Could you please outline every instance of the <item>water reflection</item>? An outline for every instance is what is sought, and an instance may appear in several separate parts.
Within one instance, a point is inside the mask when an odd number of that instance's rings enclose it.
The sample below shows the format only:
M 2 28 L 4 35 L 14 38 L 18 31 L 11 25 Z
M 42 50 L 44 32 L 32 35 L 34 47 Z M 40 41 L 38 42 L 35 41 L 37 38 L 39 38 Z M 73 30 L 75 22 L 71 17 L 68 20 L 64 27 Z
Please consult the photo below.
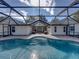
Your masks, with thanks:
M 79 59 L 79 43 L 76 42 L 66 41 L 61 40 L 49 39 L 41 37 L 35 37 L 37 38 L 33 38 L 28 40 L 15 39 L 14 41 L 14 39 L 12 40 L 0 41 L 0 59 L 5 59 L 5 58 L 6 56 L 6 58 L 7 59 L 9 59 L 8 56 L 11 52 L 12 56 L 12 59 Z M 1 56 L 5 56 L 5 57 L 3 57 Z
M 39 59 L 38 56 L 38 54 L 36 50 L 33 50 L 31 54 L 31 59 Z

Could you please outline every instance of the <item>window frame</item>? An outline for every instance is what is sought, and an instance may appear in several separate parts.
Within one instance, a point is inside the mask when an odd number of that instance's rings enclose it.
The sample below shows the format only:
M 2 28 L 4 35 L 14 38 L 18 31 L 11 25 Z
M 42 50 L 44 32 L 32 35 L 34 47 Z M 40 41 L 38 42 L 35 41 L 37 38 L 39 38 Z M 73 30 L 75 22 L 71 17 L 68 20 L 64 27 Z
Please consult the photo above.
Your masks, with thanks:
M 75 30 L 75 26 L 69 26 L 69 28 L 70 32 L 76 31 Z
M 15 32 L 15 26 L 10 27 L 12 28 L 12 32 Z
M 66 26 L 63 27 L 63 32 L 66 32 Z
M 54 30 L 54 32 L 57 32 L 57 27 L 55 25 Z

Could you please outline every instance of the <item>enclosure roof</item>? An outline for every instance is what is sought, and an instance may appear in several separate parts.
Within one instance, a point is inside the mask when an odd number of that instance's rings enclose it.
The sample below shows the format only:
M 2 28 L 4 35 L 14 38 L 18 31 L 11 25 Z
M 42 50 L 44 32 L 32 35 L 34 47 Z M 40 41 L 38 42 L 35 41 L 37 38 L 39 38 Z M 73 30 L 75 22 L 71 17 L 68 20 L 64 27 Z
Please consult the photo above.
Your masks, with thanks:
M 60 17 L 61 20 L 61 17 L 68 17 L 72 15 L 70 14 L 73 14 L 77 11 L 79 10 L 79 0 L 0 0 L 0 17 L 6 17 L 3 19 L 0 20 L 3 21 L 1 20 L 6 20 L 6 18 L 10 17 L 12 19 L 16 19 L 14 20 L 18 19 L 18 23 L 20 23 L 20 20 L 24 22 L 22 23 L 27 23 L 27 21 L 26 21 L 28 16 L 32 16 L 36 17 L 37 16 L 41 16 L 41 15 L 45 17 L 48 21 L 52 19 L 54 17 Z

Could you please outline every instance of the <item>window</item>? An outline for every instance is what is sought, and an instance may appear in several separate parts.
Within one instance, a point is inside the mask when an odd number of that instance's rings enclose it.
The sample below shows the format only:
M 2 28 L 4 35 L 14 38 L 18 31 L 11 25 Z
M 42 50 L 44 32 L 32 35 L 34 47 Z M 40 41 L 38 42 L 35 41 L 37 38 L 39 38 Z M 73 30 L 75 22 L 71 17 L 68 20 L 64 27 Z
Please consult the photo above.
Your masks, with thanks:
M 70 31 L 75 31 L 75 27 L 73 26 L 71 26 L 69 27 Z
M 63 32 L 66 32 L 66 27 L 63 27 Z
M 57 32 L 57 27 L 54 27 L 54 32 Z
M 12 32 L 15 32 L 15 28 L 16 27 L 12 26 Z

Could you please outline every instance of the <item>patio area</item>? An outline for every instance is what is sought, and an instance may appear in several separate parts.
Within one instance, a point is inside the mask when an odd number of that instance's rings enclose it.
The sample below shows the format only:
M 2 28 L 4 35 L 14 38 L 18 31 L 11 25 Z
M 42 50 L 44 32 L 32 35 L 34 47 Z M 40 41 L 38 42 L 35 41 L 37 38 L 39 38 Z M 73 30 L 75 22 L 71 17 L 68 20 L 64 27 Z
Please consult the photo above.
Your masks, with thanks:
M 43 37 L 50 38 L 58 40 L 67 40 L 72 41 L 79 42 L 79 38 L 70 36 L 55 36 L 48 34 L 31 34 L 33 35 L 25 36 L 10 36 L 4 37 L 0 37 L 0 40 L 4 40 L 15 39 L 27 39 L 25 40 L 30 39 L 31 39 L 31 38 L 39 36 Z

